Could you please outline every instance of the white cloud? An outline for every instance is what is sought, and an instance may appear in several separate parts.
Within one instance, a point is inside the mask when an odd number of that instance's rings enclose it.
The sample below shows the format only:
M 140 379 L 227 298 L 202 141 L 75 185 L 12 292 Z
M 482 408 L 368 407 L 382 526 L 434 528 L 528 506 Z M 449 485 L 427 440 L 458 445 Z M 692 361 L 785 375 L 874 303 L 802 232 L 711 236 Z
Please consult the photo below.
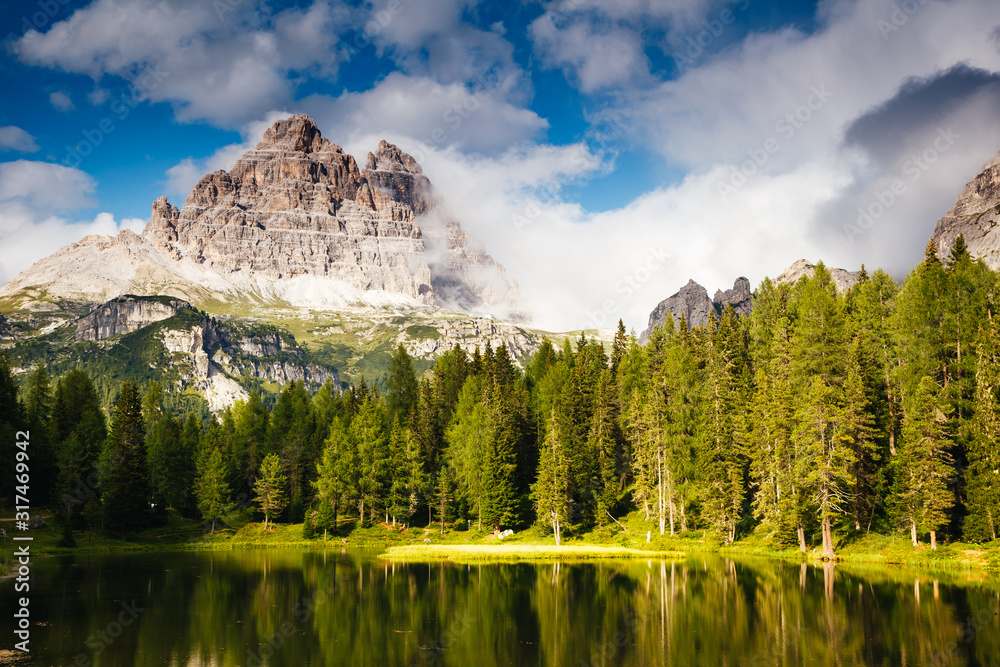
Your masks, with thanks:
M 338 31 L 349 25 L 350 10 L 334 7 L 330 2 L 318 1 L 305 10 L 289 9 L 273 14 L 259 13 L 255 3 L 170 3 L 154 1 L 97 0 L 41 34 L 31 29 L 16 45 L 21 61 L 89 75 L 96 80 L 111 74 L 131 82 L 144 81 L 142 94 L 153 102 L 167 101 L 173 104 L 179 119 L 189 121 L 204 119 L 226 126 L 238 125 L 292 99 L 295 83 L 290 73 L 333 79 L 340 60 L 337 54 Z
M 55 91 L 50 94 L 49 100 L 53 107 L 61 111 L 69 111 L 75 108 L 75 107 L 70 97 L 65 93 L 61 91 Z
M 64 212 L 92 205 L 91 198 L 95 185 L 92 179 L 81 171 L 49 163 L 22 161 L 0 163 L 0 284 L 5 283 L 38 259 L 47 256 L 67 244 L 75 242 L 90 234 L 102 234 L 113 235 L 125 227 L 140 233 L 146 222 L 135 218 L 116 221 L 111 213 L 101 213 L 91 220 L 80 220 Z
M 579 89 L 588 94 L 609 87 L 619 88 L 636 80 L 645 78 L 648 68 L 639 31 L 617 25 L 607 26 L 586 19 L 569 22 L 565 27 L 559 25 L 550 13 L 537 18 L 528 28 L 536 52 L 548 67 L 563 67 L 571 81 L 576 79 Z
M 5 126 L 0 128 L 0 151 L 11 150 L 24 153 L 37 152 L 39 148 L 33 136 L 24 130 L 16 126 Z
M 458 146 L 467 151 L 494 153 L 516 143 L 533 139 L 548 127 L 547 122 L 532 111 L 510 103 L 507 99 L 506 81 L 486 77 L 470 87 L 460 83 L 440 84 L 435 80 L 392 73 L 372 89 L 362 93 L 346 93 L 338 98 L 315 96 L 304 99 L 296 105 L 314 118 L 325 135 L 336 143 L 357 148 L 357 138 L 372 135 L 396 134 L 414 138 L 434 147 Z
M 65 210 L 88 207 L 93 204 L 91 196 L 95 189 L 95 183 L 89 175 L 77 169 L 46 162 L 19 160 L 11 162 L 0 163 L 0 201 L 7 201 L 16 199 L 28 201 L 32 206 L 46 211 Z

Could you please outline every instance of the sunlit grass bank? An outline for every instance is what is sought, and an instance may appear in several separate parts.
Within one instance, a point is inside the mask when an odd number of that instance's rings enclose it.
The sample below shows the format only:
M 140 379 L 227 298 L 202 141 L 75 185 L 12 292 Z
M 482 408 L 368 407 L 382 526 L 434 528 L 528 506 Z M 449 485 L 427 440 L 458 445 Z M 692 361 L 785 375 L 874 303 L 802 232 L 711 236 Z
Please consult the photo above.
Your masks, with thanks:
M 437 545 L 408 545 L 391 547 L 380 557 L 392 560 L 409 561 L 445 560 L 461 562 L 505 561 L 573 560 L 643 558 L 684 558 L 684 552 L 641 550 L 632 548 L 574 544 L 570 545 L 512 544 L 441 544 Z
M 357 518 L 343 518 L 336 532 L 319 530 L 307 539 L 302 524 L 275 524 L 266 532 L 261 523 L 236 516 L 217 523 L 214 535 L 209 524 L 170 514 L 165 524 L 130 536 L 125 540 L 80 530 L 74 532 L 75 548 L 59 546 L 61 532 L 57 523 L 50 518 L 47 527 L 29 531 L 34 556 L 95 552 L 128 551 L 259 549 L 313 549 L 353 547 L 387 548 L 386 557 L 394 560 L 457 561 L 581 560 L 586 559 L 669 558 L 692 553 L 717 553 L 721 555 L 772 558 L 801 562 L 817 562 L 822 558 L 818 545 L 811 545 L 804 557 L 796 547 L 775 544 L 764 536 L 753 534 L 743 536 L 733 544 L 724 545 L 720 536 L 709 531 L 675 531 L 675 535 L 659 535 L 658 528 L 640 512 L 634 512 L 614 523 L 585 532 L 565 531 L 562 546 L 556 547 L 552 536 L 536 525 L 499 541 L 489 532 L 466 522 L 422 527 L 402 528 L 384 524 L 358 526 Z M 907 535 L 882 535 L 861 533 L 835 534 L 838 563 L 854 565 L 899 565 L 929 569 L 1000 570 L 1000 541 L 986 544 L 942 543 L 933 551 L 926 543 L 913 548 Z M 8 541 L 0 544 L 0 576 L 9 572 L 14 549 L 12 517 L 2 517 L 0 526 L 7 529 Z

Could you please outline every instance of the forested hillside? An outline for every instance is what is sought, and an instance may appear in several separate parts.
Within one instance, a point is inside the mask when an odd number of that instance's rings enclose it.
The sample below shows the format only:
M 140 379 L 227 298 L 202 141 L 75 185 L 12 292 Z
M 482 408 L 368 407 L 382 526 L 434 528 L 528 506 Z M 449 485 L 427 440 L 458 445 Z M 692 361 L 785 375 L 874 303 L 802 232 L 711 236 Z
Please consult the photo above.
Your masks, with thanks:
M 170 412 L 159 385 L 125 385 L 107 425 L 90 377 L 76 370 L 54 381 L 43 366 L 34 371 L 20 391 L 7 363 L 0 361 L 0 499 L 12 498 L 14 430 L 30 428 L 33 502 L 47 501 L 66 524 L 123 535 L 163 518 L 167 508 L 211 522 L 237 513 L 336 531 L 338 518 L 348 516 L 398 526 L 442 520 L 496 529 L 539 523 L 557 536 L 578 533 L 638 509 L 657 533 L 708 530 L 731 542 L 754 531 L 779 545 L 822 545 L 824 556 L 834 557 L 834 534 L 902 531 L 918 541 L 995 539 L 1000 518 L 1000 461 L 996 442 L 1000 419 L 1000 331 L 994 315 L 998 274 L 970 257 L 960 236 L 943 263 L 932 245 L 901 287 L 882 270 L 862 276 L 847 293 L 838 293 L 825 266 L 790 286 L 764 281 L 756 290 L 752 314 L 738 318 L 730 308 L 698 329 L 668 319 L 642 346 L 620 326 L 609 355 L 602 343 L 581 337 L 574 346 L 544 344 L 522 372 L 503 348 L 467 354 L 458 347 L 440 357 L 433 369 L 419 379 L 403 346 L 394 352 L 384 387 L 361 382 L 343 394 L 329 382 L 312 396 L 297 381 L 286 385 L 272 409 L 256 394 L 211 419 Z

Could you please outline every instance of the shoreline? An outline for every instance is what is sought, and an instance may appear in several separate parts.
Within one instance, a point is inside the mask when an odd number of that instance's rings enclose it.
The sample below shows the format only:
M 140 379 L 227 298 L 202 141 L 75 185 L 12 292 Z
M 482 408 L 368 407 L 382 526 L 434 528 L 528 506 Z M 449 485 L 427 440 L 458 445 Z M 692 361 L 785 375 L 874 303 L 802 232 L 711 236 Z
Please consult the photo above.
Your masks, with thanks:
M 237 529 L 221 528 L 212 536 L 204 532 L 201 525 L 185 521 L 149 530 L 129 541 L 80 535 L 75 548 L 57 547 L 59 535 L 54 526 L 38 530 L 32 555 L 36 557 L 99 553 L 289 549 L 365 548 L 383 550 L 379 558 L 401 562 L 539 562 L 653 558 L 677 559 L 700 553 L 814 564 L 826 562 L 817 547 L 803 555 L 797 548 L 772 544 L 752 535 L 727 546 L 698 530 L 671 536 L 655 536 L 645 544 L 631 538 L 638 533 L 611 533 L 605 528 L 565 540 L 557 548 L 552 537 L 543 535 L 533 527 L 510 536 L 501 543 L 482 531 L 448 530 L 442 537 L 437 528 L 411 528 L 404 532 L 384 525 L 355 528 L 346 533 L 305 539 L 302 524 L 279 524 L 265 533 L 261 524 L 251 523 Z M 923 545 L 914 548 L 905 536 L 847 535 L 838 544 L 836 564 L 989 572 L 1000 572 L 1000 542 L 977 545 L 959 543 L 941 544 L 936 552 Z M 0 544 L 0 577 L 10 576 L 13 551 L 12 543 Z

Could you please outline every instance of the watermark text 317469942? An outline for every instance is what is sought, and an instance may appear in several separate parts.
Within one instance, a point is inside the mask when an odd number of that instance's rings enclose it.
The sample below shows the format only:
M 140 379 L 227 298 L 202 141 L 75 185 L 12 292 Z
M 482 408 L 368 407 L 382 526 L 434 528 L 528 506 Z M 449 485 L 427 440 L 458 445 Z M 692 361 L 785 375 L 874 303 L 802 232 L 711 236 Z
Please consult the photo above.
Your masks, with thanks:
M 16 600 L 14 616 L 16 620 L 14 632 L 16 638 L 15 649 L 24 652 L 29 652 L 30 631 L 30 614 L 29 607 L 30 599 L 27 594 L 30 590 L 30 545 L 26 543 L 18 546 L 15 552 L 15 592 L 23 595 Z M 29 499 L 30 481 L 30 459 L 29 455 L 30 431 L 20 431 L 16 433 L 15 452 L 15 525 L 18 531 L 23 532 L 28 530 L 30 521 L 30 503 Z M 30 542 L 32 538 L 16 534 L 12 539 L 16 542 Z

